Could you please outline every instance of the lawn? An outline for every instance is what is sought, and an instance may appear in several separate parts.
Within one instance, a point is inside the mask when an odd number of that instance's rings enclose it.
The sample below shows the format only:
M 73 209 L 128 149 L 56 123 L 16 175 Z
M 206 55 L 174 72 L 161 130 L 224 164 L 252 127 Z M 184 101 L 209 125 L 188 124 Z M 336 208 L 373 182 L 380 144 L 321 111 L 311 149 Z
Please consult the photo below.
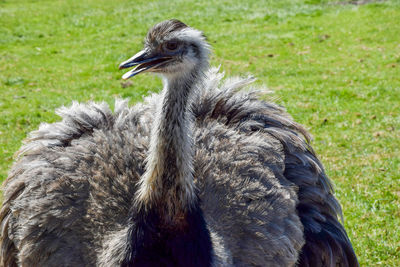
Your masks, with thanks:
M 40 122 L 53 122 L 59 119 L 54 113 L 54 109 L 62 105 L 70 105 L 72 101 L 105 101 L 111 104 L 116 96 L 129 97 L 134 103 L 150 92 L 160 90 L 161 82 L 153 77 L 145 75 L 136 77 L 130 83 L 123 83 L 117 65 L 141 49 L 143 37 L 151 25 L 167 18 L 177 18 L 194 27 L 203 30 L 214 49 L 212 64 L 217 65 L 228 75 L 246 75 L 250 73 L 258 78 L 258 85 L 264 84 L 272 90 L 275 101 L 285 106 L 295 119 L 306 126 L 314 136 L 313 146 L 325 165 L 328 174 L 335 184 L 336 194 L 343 207 L 346 227 L 362 266 L 400 266 L 400 19 L 400 1 L 330 1 L 326 0 L 204 1 L 187 0 L 158 2 L 145 0 L 127 1 L 85 0 L 73 1 L 22 1 L 0 0 L 0 179 L 4 180 L 13 160 L 13 155 L 29 132 L 37 128 Z

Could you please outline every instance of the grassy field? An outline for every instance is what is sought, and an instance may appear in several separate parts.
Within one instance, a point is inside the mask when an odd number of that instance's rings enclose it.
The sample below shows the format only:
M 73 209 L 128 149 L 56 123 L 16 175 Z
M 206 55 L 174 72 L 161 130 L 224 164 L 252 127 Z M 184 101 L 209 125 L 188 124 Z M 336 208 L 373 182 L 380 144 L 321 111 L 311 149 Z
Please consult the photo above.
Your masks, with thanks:
M 400 52 L 400 1 L 379 1 L 363 4 L 359 1 L 288 0 L 262 1 L 202 1 L 188 0 L 155 2 L 146 0 L 126 1 L 87 0 L 71 1 L 24 1 L 0 0 L 0 179 L 4 180 L 13 160 L 13 154 L 20 147 L 22 139 L 42 122 L 52 122 L 58 120 L 53 110 L 62 105 L 69 105 L 73 100 L 86 101 L 91 100 L 113 102 L 115 96 L 130 97 L 134 103 L 149 92 L 160 90 L 160 81 L 151 76 L 138 76 L 130 83 L 122 83 L 120 78 L 123 73 L 117 69 L 118 64 L 140 49 L 144 35 L 152 24 L 168 18 L 178 18 L 190 25 L 204 31 L 214 48 L 212 65 L 219 65 L 229 75 L 246 75 L 250 73 L 257 77 L 259 85 L 264 84 L 273 90 L 278 103 L 284 105 L 296 120 L 306 126 L 314 136 L 313 146 L 321 158 L 336 187 L 336 194 L 344 208 L 345 225 L 362 266 L 400 266 Z

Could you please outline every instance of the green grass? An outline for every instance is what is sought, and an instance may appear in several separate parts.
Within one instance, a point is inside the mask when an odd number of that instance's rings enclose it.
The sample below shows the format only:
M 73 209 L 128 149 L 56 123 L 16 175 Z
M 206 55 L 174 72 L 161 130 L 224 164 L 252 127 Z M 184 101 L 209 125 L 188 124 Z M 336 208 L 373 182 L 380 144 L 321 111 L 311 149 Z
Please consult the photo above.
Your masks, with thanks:
M 154 77 L 145 75 L 135 78 L 131 86 L 122 88 L 120 78 L 123 73 L 117 69 L 118 64 L 140 49 L 147 29 L 155 23 L 168 18 L 177 18 L 204 31 L 214 48 L 213 65 L 219 65 L 229 75 L 245 75 L 250 73 L 258 78 L 258 84 L 264 84 L 274 90 L 280 104 L 285 105 L 295 119 L 306 126 L 314 136 L 313 143 L 336 187 L 336 195 L 343 206 L 346 227 L 362 266 L 400 266 L 400 185 L 399 181 L 400 141 L 400 1 L 385 1 L 356 6 L 340 1 L 297 0 L 255 1 L 198 1 L 190 0 L 151 2 L 146 0 L 128 1 L 83 0 L 75 1 L 24 1 L 0 0 L 0 179 L 4 180 L 12 163 L 14 153 L 20 147 L 22 139 L 42 122 L 52 122 L 60 119 L 53 113 L 56 107 L 70 104 L 73 100 L 86 101 L 91 100 L 112 102 L 115 96 L 130 97 L 134 103 L 150 91 L 160 90 L 161 82 Z

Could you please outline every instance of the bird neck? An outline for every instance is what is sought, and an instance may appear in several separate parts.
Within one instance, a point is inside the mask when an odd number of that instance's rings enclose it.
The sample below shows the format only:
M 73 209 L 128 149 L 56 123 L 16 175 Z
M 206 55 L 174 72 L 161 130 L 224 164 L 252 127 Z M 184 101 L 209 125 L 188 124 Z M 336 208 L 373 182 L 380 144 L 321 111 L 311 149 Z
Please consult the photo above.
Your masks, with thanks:
M 199 80 L 200 72 L 196 72 L 192 71 L 189 75 L 170 76 L 164 79 L 164 88 L 162 94 L 162 102 L 156 114 L 150 139 L 149 153 L 147 159 L 146 170 L 140 181 L 138 196 L 138 201 L 146 207 L 158 208 L 159 210 L 167 220 L 176 220 L 183 217 L 186 212 L 195 204 L 197 199 L 193 180 L 193 152 L 192 129 L 192 114 L 190 111 L 190 98 Z

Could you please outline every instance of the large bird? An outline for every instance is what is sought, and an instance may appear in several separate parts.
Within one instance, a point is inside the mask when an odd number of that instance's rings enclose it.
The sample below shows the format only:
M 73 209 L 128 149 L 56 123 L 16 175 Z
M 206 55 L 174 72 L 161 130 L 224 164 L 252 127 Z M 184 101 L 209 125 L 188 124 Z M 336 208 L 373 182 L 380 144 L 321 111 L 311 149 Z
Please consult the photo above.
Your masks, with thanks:
M 148 32 L 143 50 L 121 64 L 120 68 L 136 67 L 124 75 L 125 79 L 144 72 L 157 73 L 163 77 L 164 87 L 160 94 L 153 94 L 137 105 L 129 107 L 126 100 L 116 100 L 114 112 L 104 103 L 73 104 L 68 108 L 60 108 L 57 113 L 62 117 L 62 121 L 50 124 L 42 124 L 37 131 L 32 132 L 19 152 L 19 156 L 4 184 L 4 199 L 0 215 L 1 228 L 0 251 L 1 266 L 247 266 L 358 266 L 357 260 L 344 228 L 339 221 L 342 209 L 334 196 L 331 184 L 308 141 L 308 133 L 279 106 L 259 100 L 255 90 L 239 91 L 254 80 L 234 78 L 221 81 L 223 75 L 208 65 L 209 46 L 202 33 L 177 20 L 169 20 L 157 24 Z

